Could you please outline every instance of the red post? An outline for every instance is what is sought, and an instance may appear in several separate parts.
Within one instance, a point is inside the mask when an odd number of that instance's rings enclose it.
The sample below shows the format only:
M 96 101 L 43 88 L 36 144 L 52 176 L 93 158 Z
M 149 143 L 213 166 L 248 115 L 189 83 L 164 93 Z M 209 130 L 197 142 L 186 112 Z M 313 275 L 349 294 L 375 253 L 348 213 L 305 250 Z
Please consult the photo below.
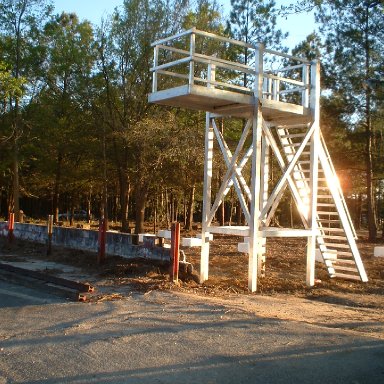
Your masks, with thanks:
M 170 275 L 171 281 L 178 282 L 179 262 L 179 258 L 180 236 L 180 223 L 176 222 L 172 224 L 171 231 L 171 273 Z
M 12 242 L 14 238 L 14 220 L 15 216 L 14 213 L 9 213 L 8 226 L 8 239 L 9 243 L 13 243 Z
M 104 263 L 105 259 L 106 239 L 106 232 L 107 222 L 105 218 L 101 218 L 99 222 L 98 243 L 98 264 Z

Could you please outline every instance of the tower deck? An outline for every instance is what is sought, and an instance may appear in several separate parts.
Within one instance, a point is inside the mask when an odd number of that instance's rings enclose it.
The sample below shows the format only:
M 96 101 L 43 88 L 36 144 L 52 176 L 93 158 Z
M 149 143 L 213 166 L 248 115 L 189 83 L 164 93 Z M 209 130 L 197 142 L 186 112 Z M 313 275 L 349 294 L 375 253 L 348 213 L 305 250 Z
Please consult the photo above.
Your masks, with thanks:
M 184 85 L 165 90 L 154 92 L 149 95 L 149 101 L 153 103 L 175 107 L 197 110 L 203 110 L 220 115 L 246 118 L 254 113 L 255 99 L 254 95 L 241 94 L 231 91 L 213 88 L 209 88 L 199 85 Z M 268 99 L 262 99 L 262 110 L 265 121 L 269 121 L 277 124 L 281 124 L 289 122 L 302 123 L 310 122 L 311 118 L 310 110 L 300 105 Z
M 310 106 L 310 63 L 303 59 L 266 49 L 261 45 L 256 47 L 248 44 L 193 29 L 154 43 L 153 89 L 149 96 L 149 102 L 168 106 L 207 111 L 218 115 L 248 118 L 254 114 L 256 95 L 262 105 L 263 120 L 278 124 L 295 123 L 306 123 L 311 121 L 312 117 Z M 247 57 L 252 58 L 253 65 L 227 59 L 232 49 L 247 51 Z M 260 73 L 262 74 L 262 95 L 255 94 L 255 81 Z

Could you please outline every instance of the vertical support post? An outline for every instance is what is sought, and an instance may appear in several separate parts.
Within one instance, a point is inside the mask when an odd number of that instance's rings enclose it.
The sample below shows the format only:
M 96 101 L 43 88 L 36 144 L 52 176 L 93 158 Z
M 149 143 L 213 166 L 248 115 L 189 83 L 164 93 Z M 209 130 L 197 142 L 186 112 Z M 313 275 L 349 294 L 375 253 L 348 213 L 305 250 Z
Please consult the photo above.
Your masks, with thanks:
M 267 97 L 270 101 L 272 98 L 272 88 L 273 80 L 269 78 L 267 78 L 267 89 L 268 97 Z
M 309 186 L 310 190 L 310 204 L 308 212 L 308 223 L 311 230 L 311 236 L 308 236 L 307 249 L 306 286 L 313 286 L 315 279 L 315 256 L 316 248 L 317 226 L 317 202 L 318 180 L 319 147 L 320 145 L 320 129 L 319 125 L 320 113 L 320 69 L 319 62 L 315 61 L 311 63 L 311 84 L 310 105 L 313 118 L 314 130 L 311 138 L 310 161 L 310 182 Z
M 263 134 L 261 144 L 261 172 L 260 207 L 260 212 L 262 211 L 268 199 L 269 170 L 270 148 L 269 144 L 264 135 Z M 258 273 L 260 277 L 265 277 L 266 248 L 266 237 L 262 237 L 261 242 L 260 254 L 258 256 Z
M 13 213 L 9 213 L 8 224 L 8 242 L 11 243 L 13 242 L 14 238 L 14 228 L 15 214 Z
M 261 107 L 263 80 L 263 45 L 259 44 L 256 52 L 255 61 L 255 67 L 256 75 L 254 87 L 254 93 L 255 101 L 254 112 L 252 118 L 252 143 L 253 147 L 252 158 L 251 185 L 251 196 L 252 196 L 250 217 L 249 230 L 250 238 L 248 272 L 248 287 L 251 292 L 255 292 L 257 288 L 257 282 L 258 256 L 261 252 L 260 223 L 260 202 L 261 180 L 261 150 L 262 128 L 262 111 Z
M 200 283 L 202 283 L 208 279 L 209 261 L 209 243 L 208 218 L 211 207 L 211 193 L 212 177 L 213 155 L 213 145 L 214 135 L 213 126 L 211 120 L 210 113 L 207 111 L 206 116 L 205 145 L 204 175 L 203 196 L 202 227 L 202 244 L 201 249 L 200 272 Z
M 152 92 L 157 92 L 157 84 L 158 76 L 156 67 L 158 66 L 158 57 L 159 49 L 157 45 L 154 48 L 154 53 L 153 66 L 154 70 L 153 73 Z
M 106 242 L 106 235 L 107 219 L 105 218 L 101 218 L 99 222 L 98 243 L 98 264 L 102 264 L 105 260 Z
M 195 43 L 196 35 L 194 32 L 194 28 L 190 36 L 190 59 L 189 78 L 189 86 L 192 86 L 194 83 L 194 61 L 195 47 Z
M 309 68 L 308 64 L 304 63 L 303 65 L 302 72 L 302 81 L 304 84 L 305 88 L 302 92 L 302 105 L 304 108 L 308 108 L 309 104 Z
M 52 215 L 48 215 L 47 228 L 47 255 L 51 255 L 52 249 L 52 243 L 53 225 L 53 220 L 54 216 Z
M 208 71 L 207 75 L 208 79 L 207 87 L 210 88 L 214 88 L 214 84 L 213 86 L 212 81 L 215 81 L 216 65 L 214 64 L 208 64 Z
M 178 282 L 179 265 L 179 261 L 180 235 L 180 223 L 176 222 L 172 223 L 171 230 L 171 269 L 170 280 L 173 282 Z

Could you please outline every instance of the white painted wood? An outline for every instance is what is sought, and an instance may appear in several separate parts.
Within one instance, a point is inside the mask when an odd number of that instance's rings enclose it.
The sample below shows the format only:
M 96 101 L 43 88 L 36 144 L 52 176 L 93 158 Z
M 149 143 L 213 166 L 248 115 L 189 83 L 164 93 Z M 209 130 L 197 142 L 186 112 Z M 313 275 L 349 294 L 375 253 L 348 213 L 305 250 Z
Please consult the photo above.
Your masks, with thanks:
M 306 87 L 305 88 L 302 92 L 302 106 L 306 108 L 310 107 L 309 106 L 309 89 L 310 88 Z M 309 84 L 309 66 L 307 65 L 303 65 L 302 68 L 302 74 L 303 82 L 305 85 Z
M 238 243 L 238 247 L 237 248 L 238 252 L 245 253 L 249 254 L 249 244 L 248 242 L 244 242 L 242 243 Z
M 177 40 L 181 37 L 189 35 L 197 29 L 195 28 L 191 28 L 191 29 L 183 31 L 179 33 L 156 41 L 151 44 L 151 46 L 161 45 L 165 43 L 169 42 L 173 40 Z
M 206 114 L 205 143 L 204 177 L 203 194 L 202 226 L 202 232 L 201 236 L 202 240 L 201 249 L 200 272 L 200 281 L 201 283 L 208 279 L 209 265 L 209 233 L 208 229 L 209 223 L 208 216 L 211 209 L 211 192 L 212 178 L 213 156 L 213 146 L 214 134 L 209 111 Z
M 322 168 L 324 171 L 325 176 L 328 181 L 328 186 L 336 206 L 337 212 L 346 236 L 358 270 L 362 281 L 364 282 L 369 281 L 365 271 L 364 266 L 362 262 L 360 254 L 355 241 L 355 237 L 348 217 L 346 211 L 345 207 L 340 197 L 340 192 L 338 179 L 332 169 L 323 146 L 321 144 L 319 151 L 319 157 Z M 332 220 L 322 220 L 323 222 Z
M 224 175 L 222 183 L 220 188 L 216 196 L 216 198 L 207 218 L 208 225 L 210 224 L 213 218 L 225 195 L 225 191 L 229 191 L 228 183 L 232 177 L 235 171 L 236 167 L 236 163 L 240 154 L 241 150 L 242 150 L 246 140 L 252 124 L 252 119 L 249 119 L 243 131 L 234 154 L 231 159 L 230 165 L 229 165 L 225 175 Z
M 301 64 L 265 71 L 263 65 L 265 57 L 278 56 L 292 59 L 292 56 L 271 50 L 266 50 L 260 45 L 254 46 L 194 29 L 157 42 L 154 47 L 153 88 L 148 101 L 160 104 L 207 111 L 206 124 L 202 233 L 200 239 L 184 239 L 187 246 L 201 242 L 201 258 L 200 281 L 208 279 L 209 247 L 212 233 L 231 234 L 250 238 L 237 246 L 248 255 L 248 286 L 251 291 L 256 290 L 258 273 L 264 264 L 266 237 L 308 237 L 306 282 L 309 286 L 314 285 L 316 243 L 331 276 L 356 278 L 358 272 L 362 281 L 368 281 L 354 240 L 355 232 L 339 184 L 335 182 L 335 171 L 325 144 L 319 133 L 320 70 L 318 62 L 311 62 L 311 76 L 309 76 L 309 61 L 297 58 Z M 207 39 L 213 39 L 255 50 L 255 66 L 253 67 L 196 52 L 197 47 L 203 46 Z M 307 209 L 300 211 L 304 229 L 268 228 L 284 191 L 288 185 L 291 191 L 295 202 L 299 208 L 305 205 Z M 248 226 L 238 227 L 217 227 L 210 226 L 217 209 L 233 185 L 239 198 Z M 212 118 L 220 115 L 247 118 L 247 124 L 233 154 Z M 215 134 L 227 168 L 222 184 L 212 204 L 213 132 Z M 253 88 L 241 87 L 235 80 L 216 81 L 215 71 L 221 69 L 238 73 L 239 79 L 245 72 L 255 78 Z M 283 172 L 272 193 L 268 191 L 268 154 L 270 146 Z M 158 91 L 165 76 L 188 80 L 188 85 Z M 181 59 L 159 65 L 159 49 L 187 56 Z M 301 94 L 301 105 L 280 101 L 280 95 L 295 92 Z M 251 184 L 249 189 L 244 172 L 248 159 L 252 159 Z M 202 78 L 194 74 L 196 63 L 208 77 Z M 270 131 L 270 126 L 278 126 L 279 144 Z M 335 206 L 327 201 L 317 204 L 318 190 L 321 198 L 335 200 Z M 243 156 L 245 144 L 249 139 L 249 132 L 252 132 L 252 143 Z M 303 72 L 301 79 L 290 76 L 298 70 Z M 185 68 L 189 64 L 189 73 L 184 73 L 174 66 Z M 190 50 L 180 49 L 185 39 Z M 328 224 L 335 227 L 340 224 L 343 228 L 325 228 Z M 335 237 L 345 231 L 345 238 Z M 307 128 L 306 135 L 297 130 Z M 319 176 L 321 169 L 324 174 Z M 283 84 L 288 84 L 287 90 Z
M 264 49 L 264 52 L 270 54 L 282 57 L 288 58 L 292 60 L 301 62 L 302 63 L 310 63 L 309 61 L 301 57 L 289 55 L 282 52 L 280 52 L 270 49 Z
M 384 257 L 384 247 L 382 246 L 378 246 L 374 247 L 374 257 Z
M 352 231 L 354 238 L 357 239 L 357 235 L 355 230 L 351 216 L 350 216 L 348 208 L 339 182 L 337 178 L 337 181 L 336 186 L 339 192 L 339 196 L 344 207 L 348 221 Z M 329 153 L 323 136 L 320 131 L 320 134 L 321 144 L 320 150 L 324 152 L 325 156 L 333 174 L 336 175 L 336 172 L 332 161 Z
M 162 238 L 169 239 L 167 240 L 171 239 L 171 231 L 169 230 L 158 230 L 157 236 Z
M 182 240 L 181 245 L 184 247 L 198 247 L 202 246 L 202 239 L 200 238 L 182 238 Z
M 158 71 L 154 70 L 152 76 L 153 76 L 152 89 L 152 93 L 155 93 L 157 90 L 157 72 Z M 159 49 L 156 45 L 154 49 L 154 53 L 153 64 L 154 68 L 157 68 L 158 64 L 158 57 Z
M 312 236 L 308 237 L 307 246 L 306 282 L 307 286 L 314 286 L 315 282 L 315 259 L 316 245 L 317 213 L 317 202 L 318 180 L 319 156 L 320 136 L 319 132 L 320 114 L 320 67 L 318 62 L 311 63 L 311 98 L 310 105 L 314 121 L 312 126 L 313 130 L 310 145 L 310 174 L 309 189 L 308 220 L 309 228 L 312 232 Z
M 194 62 L 193 58 L 195 53 L 195 36 L 196 38 L 194 31 L 193 31 L 190 36 L 190 59 L 189 70 L 189 84 L 190 86 L 194 84 Z
M 284 172 L 286 168 L 285 162 L 280 152 L 277 144 L 271 132 L 269 127 L 265 124 L 263 124 L 263 132 L 269 143 L 275 155 L 279 165 L 282 171 Z M 298 208 L 303 204 L 302 199 L 296 185 L 292 178 L 290 174 L 287 180 L 294 199 Z M 262 210 L 262 214 L 261 218 L 267 226 L 268 225 L 273 214 L 273 206 L 270 211 L 270 215 L 268 215 L 269 219 L 267 219 L 266 214 L 267 212 L 263 210 L 266 204 L 265 202 Z M 300 210 L 299 211 L 303 222 L 306 223 L 306 218 L 302 214 Z M 277 207 L 279 201 L 276 201 L 275 206 Z
M 207 228 L 210 233 L 227 235 L 244 236 L 249 236 L 249 227 L 247 226 L 210 226 Z
M 259 43 L 255 58 L 255 65 L 256 77 L 254 85 L 255 107 L 252 122 L 252 140 L 253 150 L 252 154 L 251 185 L 251 193 L 252 195 L 249 228 L 249 235 L 250 239 L 249 244 L 248 281 L 248 289 L 254 293 L 257 289 L 258 265 L 258 257 L 261 255 L 262 239 L 259 234 L 260 224 L 260 203 L 261 181 L 261 150 L 263 117 L 261 104 L 262 100 L 263 74 L 263 56 L 264 46 Z
M 165 63 L 152 68 L 151 67 L 151 71 L 156 72 L 156 71 L 165 69 L 177 66 L 178 65 L 185 63 L 193 63 L 193 62 L 190 57 L 186 57 L 186 58 L 179 59 L 174 61 Z
M 241 205 L 247 224 L 250 220 L 248 206 L 242 191 L 241 186 L 250 201 L 251 199 L 251 194 L 248 186 L 241 172 L 243 167 L 238 166 L 235 162 L 235 173 L 231 173 L 231 180 L 228 181 L 227 186 L 223 194 L 222 201 L 224 196 L 228 193 L 232 185 L 234 185 L 235 189 Z M 214 120 L 212 121 L 215 134 L 225 162 L 228 169 L 231 166 L 232 154 L 223 137 L 221 133 L 218 129 Z
M 206 240 L 213 241 L 214 238 L 212 233 L 208 233 L 210 234 L 205 238 L 208 239 Z M 201 239 L 202 235 L 201 233 L 198 233 L 197 232 L 196 237 Z
M 311 137 L 315 127 L 313 124 L 312 126 L 308 131 L 305 137 L 297 151 L 288 165 L 285 172 L 279 180 L 277 184 L 271 194 L 266 205 L 265 206 L 261 214 L 262 218 L 266 214 L 271 207 L 273 203 L 277 197 L 281 197 L 283 191 L 282 189 L 287 181 L 291 173 L 303 151 L 308 142 Z

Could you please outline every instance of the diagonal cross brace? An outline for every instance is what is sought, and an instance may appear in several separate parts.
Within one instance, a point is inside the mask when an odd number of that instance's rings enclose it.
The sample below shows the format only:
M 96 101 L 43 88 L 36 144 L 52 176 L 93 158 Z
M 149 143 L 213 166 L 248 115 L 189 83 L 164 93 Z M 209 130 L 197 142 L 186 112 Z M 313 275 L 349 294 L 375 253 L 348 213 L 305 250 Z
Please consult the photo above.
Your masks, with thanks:
M 246 217 L 249 216 L 249 212 L 247 204 L 243 194 L 241 188 L 242 187 L 249 200 L 251 200 L 251 193 L 249 188 L 241 172 L 246 162 L 246 160 L 244 164 L 243 159 L 240 163 L 240 165 L 235 164 L 235 175 L 233 172 L 231 175 L 231 179 L 227 183 L 227 187 L 224 193 L 224 197 L 232 185 L 234 185 L 237 194 L 244 213 Z M 214 120 L 212 123 L 217 139 L 219 145 L 221 150 L 227 167 L 229 167 L 232 159 L 232 154 L 224 139 L 222 134 L 218 129 Z
M 281 198 L 284 191 L 284 188 L 287 182 L 291 177 L 291 173 L 303 151 L 313 133 L 315 128 L 315 124 L 313 124 L 306 134 L 304 138 L 297 151 L 288 165 L 283 171 L 284 172 L 271 194 L 268 200 L 261 213 L 260 217 L 265 217 L 272 206 L 274 204 L 275 200 L 280 201 Z
M 286 168 L 285 162 L 279 150 L 277 143 L 265 121 L 263 121 L 263 131 L 265 136 L 275 155 L 279 165 L 282 171 L 284 172 Z M 300 207 L 303 203 L 302 199 L 299 193 L 296 185 L 290 174 L 287 181 L 291 191 L 297 207 Z M 268 226 L 268 224 L 275 211 L 282 196 L 282 194 L 277 198 L 276 198 L 274 203 L 264 223 Z M 300 209 L 298 209 L 302 220 L 305 227 L 307 227 L 307 218 L 302 213 Z M 284 187 L 285 189 L 286 183 Z M 263 219 L 263 215 L 261 218 Z
M 207 223 L 209 226 L 213 219 L 214 215 L 222 201 L 224 196 L 227 194 L 229 189 L 227 184 L 231 181 L 232 177 L 236 171 L 237 163 L 240 153 L 244 146 L 247 137 L 249 132 L 252 125 L 252 119 L 249 119 L 246 124 L 241 136 L 234 154 L 232 157 L 226 173 L 224 177 L 220 188 L 218 192 L 214 203 L 212 206 L 207 218 Z M 246 221 L 249 222 L 250 217 L 248 212 L 244 211 Z

